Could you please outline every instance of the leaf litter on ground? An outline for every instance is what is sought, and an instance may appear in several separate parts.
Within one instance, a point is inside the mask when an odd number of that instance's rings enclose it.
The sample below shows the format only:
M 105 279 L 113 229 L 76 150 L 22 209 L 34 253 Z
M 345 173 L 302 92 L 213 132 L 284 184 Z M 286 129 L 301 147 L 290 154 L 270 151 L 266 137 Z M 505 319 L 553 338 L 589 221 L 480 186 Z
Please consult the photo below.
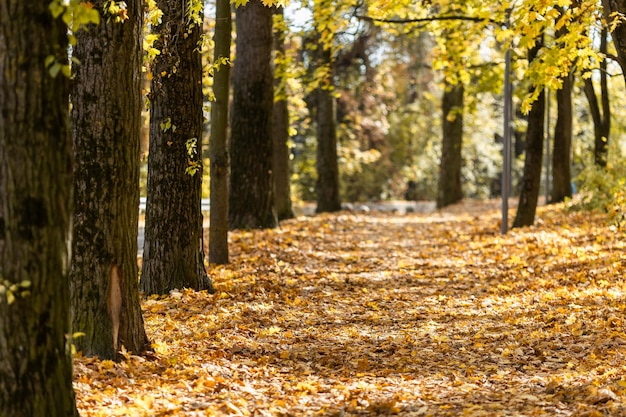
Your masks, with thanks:
M 82 416 L 579 416 L 626 415 L 626 334 L 624 269 L 626 265 L 625 234 L 608 225 L 603 213 L 569 212 L 562 204 L 538 208 L 536 225 L 500 234 L 500 214 L 493 204 L 467 202 L 430 214 L 405 214 L 340 212 L 285 221 L 277 229 L 230 232 L 231 264 L 209 268 L 217 292 L 213 295 L 186 290 L 143 300 L 142 307 L 154 354 L 145 358 L 123 350 L 120 363 L 76 356 L 74 371 L 77 402 Z

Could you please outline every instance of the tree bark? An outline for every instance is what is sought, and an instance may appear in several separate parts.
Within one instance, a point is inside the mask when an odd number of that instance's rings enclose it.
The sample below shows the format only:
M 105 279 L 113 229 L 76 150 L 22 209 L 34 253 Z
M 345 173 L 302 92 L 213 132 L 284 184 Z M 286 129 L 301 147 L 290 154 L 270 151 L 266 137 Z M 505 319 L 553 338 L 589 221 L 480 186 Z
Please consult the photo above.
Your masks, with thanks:
M 288 102 L 286 88 L 285 64 L 279 62 L 275 77 L 275 87 L 273 117 L 273 149 L 274 181 L 275 201 L 278 220 L 283 220 L 295 217 L 292 206 L 290 186 L 292 185 L 290 180 L 291 174 L 288 142 L 289 138 L 289 115 Z M 274 30 L 274 49 L 277 56 L 284 57 L 285 53 L 285 32 L 281 26 Z M 283 7 L 277 9 L 276 14 L 282 24 L 283 16 Z
M 584 91 L 587 98 L 594 125 L 594 161 L 597 167 L 605 169 L 608 161 L 608 151 L 611 120 L 610 102 L 607 78 L 607 63 L 605 58 L 600 64 L 600 94 L 601 100 L 599 104 L 592 79 L 588 78 L 584 78 Z M 607 54 L 607 42 L 608 32 L 606 28 L 602 28 L 601 36 L 600 53 Z
M 215 69 L 213 89 L 215 100 L 211 105 L 211 130 L 209 155 L 211 163 L 210 170 L 210 199 L 211 203 L 209 241 L 209 262 L 216 264 L 225 264 L 229 262 L 228 234 L 228 185 L 230 165 L 227 141 L 229 100 L 230 62 L 221 64 Z M 217 0 L 215 13 L 214 54 L 214 62 L 219 63 L 223 58 L 230 59 L 231 36 L 232 26 L 230 0 Z
M 512 227 L 518 227 L 529 226 L 534 223 L 539 192 L 543 159 L 544 122 L 545 110 L 545 93 L 542 91 L 528 114 L 528 125 L 526 139 L 526 153 L 519 200 L 516 216 Z M 543 44 L 542 40 L 537 42 L 537 45 L 529 51 L 528 57 L 530 62 L 536 58 L 538 52 Z
M 317 122 L 317 153 L 316 166 L 318 178 L 316 183 L 317 201 L 316 213 L 341 211 L 337 142 L 336 121 L 336 101 L 334 95 L 334 85 L 332 63 L 332 53 L 320 43 L 318 46 L 320 57 L 318 65 L 327 65 L 331 68 L 326 79 L 322 81 L 316 92 Z
M 128 19 L 119 23 L 103 11 L 104 0 L 94 2 L 102 16 L 101 24 L 79 30 L 75 35 L 77 42 L 72 54 L 81 62 L 74 66 L 74 87 L 72 91 L 72 130 L 75 160 L 72 259 L 70 275 L 74 330 L 86 334 L 75 341 L 76 349 L 86 355 L 115 360 L 121 345 L 132 352 L 141 352 L 149 348 L 139 302 L 137 254 L 138 209 L 139 201 L 139 138 L 141 126 L 141 67 L 142 63 L 141 42 L 143 19 L 143 2 L 139 0 L 127 0 Z
M 252 0 L 244 6 L 238 7 L 236 11 L 236 58 L 233 73 L 233 82 L 234 86 L 230 144 L 231 166 L 229 205 L 229 228 L 234 229 L 272 228 L 277 226 L 273 188 L 272 111 L 273 103 L 273 75 L 271 66 L 272 34 L 272 9 L 263 5 L 260 0 Z
M 622 69 L 622 73 L 626 82 L 626 24 L 622 21 L 611 34 L 617 53 L 618 62 Z M 626 15 L 626 0 L 602 0 L 603 8 L 607 22 L 612 22 L 612 17 L 610 16 L 614 13 L 619 13 L 623 16 Z
M 459 84 L 454 86 L 446 86 L 443 96 L 442 103 L 442 122 L 443 130 L 442 153 L 440 164 L 437 207 L 442 208 L 455 203 L 461 200 L 463 196 L 461 181 L 463 126 L 464 90 L 463 86 Z
M 188 288 L 213 291 L 204 263 L 203 232 L 201 205 L 202 164 L 200 151 L 203 126 L 202 67 L 198 45 L 202 25 L 191 22 L 187 13 L 189 0 L 158 0 L 157 5 L 163 12 L 162 22 L 154 29 L 159 36 L 154 46 L 161 51 L 152 64 L 150 139 L 148 166 L 147 199 L 142 273 L 139 287 L 148 294 L 165 294 L 174 289 Z
M 551 203 L 556 203 L 561 202 L 572 196 L 570 163 L 571 157 L 572 129 L 572 74 L 563 79 L 562 88 L 556 92 L 558 113 L 555 127 L 554 140 L 552 159 L 552 173 L 553 181 L 551 193 Z
M 0 0 L 0 401 L 0 417 L 78 416 L 72 385 L 72 363 L 68 335 L 72 335 L 69 310 L 68 248 L 71 205 L 71 144 L 68 116 L 69 80 L 61 74 L 52 78 L 45 60 L 52 56 L 58 64 L 67 65 L 67 29 L 61 19 L 52 19 L 48 1 Z

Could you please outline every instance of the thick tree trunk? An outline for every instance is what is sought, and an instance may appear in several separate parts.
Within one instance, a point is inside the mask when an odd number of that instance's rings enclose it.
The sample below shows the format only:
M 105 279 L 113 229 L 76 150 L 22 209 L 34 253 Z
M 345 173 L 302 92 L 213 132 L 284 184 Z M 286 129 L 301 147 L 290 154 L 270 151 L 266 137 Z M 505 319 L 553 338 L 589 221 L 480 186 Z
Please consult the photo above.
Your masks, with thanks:
M 234 89 L 230 144 L 231 166 L 229 206 L 229 228 L 236 229 L 272 228 L 277 226 L 273 188 L 272 109 L 273 105 L 273 75 L 271 66 L 272 34 L 272 9 L 264 6 L 260 0 L 251 0 L 247 5 L 238 7 L 236 11 L 236 58 L 233 73 Z
M 104 0 L 95 2 L 103 17 L 101 23 L 76 32 L 77 43 L 72 54 L 81 62 L 74 66 L 75 85 L 72 92 L 72 129 L 75 159 L 72 258 L 70 275 L 74 330 L 86 334 L 75 342 L 77 350 L 86 355 L 114 359 L 123 344 L 129 351 L 140 352 L 149 347 L 139 303 L 137 255 L 138 206 L 139 202 L 139 140 L 142 102 L 141 91 L 141 39 L 143 15 L 143 2 L 139 0 L 127 0 L 128 19 L 121 23 L 109 18 L 102 11 Z
M 291 186 L 290 178 L 291 174 L 288 142 L 289 138 L 289 114 L 286 87 L 286 78 L 284 68 L 285 64 L 280 63 L 275 75 L 275 89 L 273 115 L 273 165 L 275 200 L 277 215 L 279 220 L 283 220 L 293 218 L 294 214 L 292 206 L 290 186 Z M 284 57 L 285 53 L 285 32 L 281 24 L 274 32 L 274 49 L 278 57 Z M 283 18 L 283 7 L 277 9 L 276 15 L 282 22 Z
M 598 101 L 592 79 L 588 78 L 584 78 L 584 91 L 587 98 L 594 125 L 594 161 L 597 166 L 604 169 L 608 161 L 608 154 L 609 138 L 611 119 L 610 103 L 607 78 L 607 64 L 606 59 L 600 62 L 600 87 L 601 105 Z M 607 52 L 607 44 L 608 30 L 604 28 L 601 34 L 601 39 L 600 52 L 606 54 Z
M 545 110 L 545 94 L 543 90 L 533 105 L 528 115 L 528 125 L 526 139 L 526 153 L 519 200 L 516 216 L 512 227 L 520 227 L 532 225 L 534 222 L 536 211 L 539 192 L 543 159 L 544 122 Z M 540 40 L 536 46 L 529 51 L 529 62 L 535 59 L 539 50 L 544 43 Z
M 571 157 L 572 129 L 572 77 L 571 75 L 563 79 L 563 84 L 561 89 L 556 92 L 558 113 L 555 127 L 554 140 L 552 159 L 552 173 L 553 181 L 551 193 L 551 203 L 556 203 L 561 202 L 572 196 L 570 163 Z
M 189 0 L 158 0 L 157 5 L 163 12 L 162 23 L 154 29 L 159 37 L 154 46 L 161 51 L 152 64 L 150 139 L 144 250 L 140 288 L 148 294 L 164 294 L 174 289 L 187 288 L 198 290 L 213 290 L 204 265 L 203 233 L 201 206 L 202 163 L 200 155 L 203 126 L 202 106 L 201 59 L 198 49 L 201 26 L 190 21 L 187 11 Z
M 67 64 L 67 28 L 60 19 L 53 19 L 49 10 L 49 1 L 0 0 L 0 417 L 65 417 L 78 415 L 72 387 L 72 363 L 68 335 L 72 335 L 69 310 L 68 248 L 71 205 L 71 143 L 68 119 L 69 81 L 64 75 L 52 77 L 45 63 L 49 56 L 55 57 L 57 63 Z
M 444 92 L 442 102 L 442 121 L 443 131 L 442 152 L 439 173 L 439 182 L 437 203 L 437 207 L 440 208 L 453 204 L 461 200 L 463 196 L 461 181 L 463 126 L 464 90 L 462 85 L 447 86 Z
M 209 263 L 224 264 L 229 263 L 228 232 L 228 185 L 230 164 L 227 141 L 229 98 L 230 63 L 223 63 L 215 70 L 213 88 L 215 100 L 211 105 L 211 130 L 209 155 L 211 163 L 210 168 L 210 199 L 211 203 L 209 241 Z M 214 44 L 214 62 L 219 62 L 222 58 L 230 59 L 231 35 L 232 28 L 230 0 L 217 0 L 216 4 Z
M 611 34 L 617 53 L 618 61 L 622 69 L 622 73 L 625 80 L 626 80 L 626 24 L 623 20 Z M 607 21 L 612 22 L 613 18 L 610 16 L 614 13 L 618 13 L 622 16 L 626 15 L 626 0 L 602 0 L 603 8 Z
M 331 50 L 325 49 L 321 43 L 318 47 L 320 51 L 319 66 L 326 65 L 331 67 L 330 74 L 321 84 L 316 93 L 317 115 L 317 152 L 316 167 L 318 176 L 316 185 L 317 199 L 316 213 L 340 211 L 341 207 L 338 160 L 336 122 L 336 101 L 334 95 L 334 88 Z

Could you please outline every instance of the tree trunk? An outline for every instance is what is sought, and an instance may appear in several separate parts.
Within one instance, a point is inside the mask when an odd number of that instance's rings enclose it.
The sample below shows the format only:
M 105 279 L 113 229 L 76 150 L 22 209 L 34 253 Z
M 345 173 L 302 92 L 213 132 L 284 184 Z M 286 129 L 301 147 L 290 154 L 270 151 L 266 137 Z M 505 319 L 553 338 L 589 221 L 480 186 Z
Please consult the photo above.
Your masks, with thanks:
M 62 73 L 52 78 L 45 62 L 51 55 L 59 65 L 67 65 L 67 28 L 61 19 L 52 19 L 48 1 L 0 0 L 0 417 L 58 417 L 78 416 L 72 385 L 72 363 L 68 335 L 72 335 L 69 308 L 68 248 L 71 205 L 71 144 L 68 117 L 69 81 Z
M 555 127 L 554 140 L 552 159 L 552 169 L 553 183 L 551 193 L 551 203 L 556 203 L 561 202 L 572 196 L 570 163 L 571 155 L 572 131 L 572 74 L 563 79 L 562 88 L 556 92 L 558 113 Z
M 318 176 L 316 185 L 317 199 L 316 213 L 340 211 L 341 207 L 339 177 L 337 145 L 336 118 L 336 101 L 334 95 L 334 86 L 331 51 L 327 49 L 320 43 L 318 47 L 320 55 L 319 66 L 327 65 L 331 68 L 326 79 L 321 82 L 321 86 L 316 90 L 317 124 L 317 152 L 316 167 Z
M 147 199 L 142 273 L 139 287 L 148 294 L 165 294 L 174 289 L 188 288 L 213 291 L 204 263 L 204 257 L 201 202 L 202 163 L 200 154 L 203 125 L 202 67 L 198 44 L 200 38 L 201 24 L 190 19 L 187 11 L 189 1 L 169 0 L 158 0 L 157 5 L 163 12 L 162 22 L 154 29 L 159 36 L 154 46 L 161 51 L 152 64 L 150 139 L 148 166 Z
M 622 69 L 622 73 L 625 80 L 626 80 L 626 24 L 623 20 L 611 34 L 617 53 L 618 61 Z M 626 0 L 602 0 L 603 8 L 607 21 L 610 22 L 614 19 L 610 17 L 614 13 L 618 13 L 622 16 L 626 15 Z
M 516 216 L 512 227 L 520 227 L 532 225 L 535 217 L 540 185 L 542 164 L 543 164 L 544 119 L 545 115 L 545 93 L 542 91 L 534 104 L 528 115 L 528 125 L 526 139 L 526 153 L 519 200 Z M 529 51 L 529 63 L 535 58 L 539 50 L 543 44 L 542 40 L 537 42 L 537 45 Z
M 103 9 L 104 0 L 94 3 L 103 17 L 101 23 L 76 32 L 77 43 L 72 53 L 81 63 L 74 66 L 74 87 L 72 93 L 72 128 L 75 166 L 72 259 L 70 275 L 74 330 L 86 334 L 75 341 L 76 349 L 86 355 L 114 360 L 121 345 L 132 352 L 141 352 L 149 347 L 139 304 L 137 254 L 138 208 L 139 202 L 139 137 L 141 126 L 141 67 L 142 63 L 141 42 L 143 7 L 141 0 L 127 0 L 128 19 L 122 22 L 108 19 Z
M 272 9 L 263 5 L 260 0 L 252 0 L 244 6 L 239 6 L 236 11 L 236 58 L 233 74 L 234 89 L 230 143 L 231 167 L 229 205 L 229 228 L 236 229 L 272 228 L 277 226 L 273 188 L 272 112 L 273 102 L 273 77 L 271 65 L 272 36 Z
M 283 220 L 295 217 L 292 207 L 290 185 L 291 187 L 290 178 L 291 174 L 288 142 L 289 138 L 289 114 L 286 87 L 285 63 L 281 62 L 277 64 L 275 75 L 275 87 L 273 117 L 273 149 L 274 181 L 275 201 L 278 220 Z M 274 49 L 278 57 L 284 58 L 285 54 L 285 31 L 283 28 L 283 8 L 279 7 L 276 13 L 281 22 L 278 28 L 275 28 L 274 35 Z
M 605 169 L 608 161 L 608 154 L 609 138 L 611 119 L 610 103 L 607 79 L 607 64 L 606 59 L 600 62 L 600 85 L 601 107 L 596 95 L 594 85 L 591 78 L 584 78 L 584 91 L 587 98 L 594 125 L 594 161 L 597 167 Z M 607 54 L 607 42 L 608 32 L 606 28 L 603 28 L 601 35 L 600 53 Z
M 439 182 L 437 204 L 437 208 L 442 208 L 455 203 L 461 200 L 463 196 L 461 182 L 463 127 L 464 89 L 461 84 L 453 86 L 446 86 L 443 96 L 442 105 L 442 119 L 443 132 L 442 153 L 439 174 Z
M 214 62 L 219 64 L 215 71 L 213 88 L 215 100 L 211 105 L 211 128 L 209 156 L 211 161 L 210 174 L 210 199 L 211 203 L 209 241 L 209 263 L 224 264 L 229 263 L 228 233 L 228 185 L 230 165 L 227 142 L 229 95 L 230 63 L 220 63 L 223 58 L 230 59 L 231 36 L 232 26 L 230 0 L 216 0 L 214 44 Z

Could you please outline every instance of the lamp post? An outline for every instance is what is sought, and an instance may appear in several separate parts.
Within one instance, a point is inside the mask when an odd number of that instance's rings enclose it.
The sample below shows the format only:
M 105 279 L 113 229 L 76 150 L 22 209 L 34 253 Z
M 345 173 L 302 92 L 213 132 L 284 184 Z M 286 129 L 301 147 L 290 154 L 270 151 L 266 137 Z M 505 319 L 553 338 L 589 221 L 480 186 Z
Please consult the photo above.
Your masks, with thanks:
M 510 79 L 511 53 L 510 47 L 505 54 L 504 95 L 504 121 L 503 126 L 504 130 L 503 135 L 503 162 L 501 183 L 502 203 L 502 212 L 501 233 L 505 235 L 508 231 L 508 199 L 510 194 L 511 174 L 511 132 L 512 110 L 512 87 Z
M 545 204 L 548 204 L 550 197 L 550 162 L 551 160 L 550 149 L 550 91 L 548 88 L 546 96 L 546 123 L 545 134 L 546 148 L 545 171 Z

